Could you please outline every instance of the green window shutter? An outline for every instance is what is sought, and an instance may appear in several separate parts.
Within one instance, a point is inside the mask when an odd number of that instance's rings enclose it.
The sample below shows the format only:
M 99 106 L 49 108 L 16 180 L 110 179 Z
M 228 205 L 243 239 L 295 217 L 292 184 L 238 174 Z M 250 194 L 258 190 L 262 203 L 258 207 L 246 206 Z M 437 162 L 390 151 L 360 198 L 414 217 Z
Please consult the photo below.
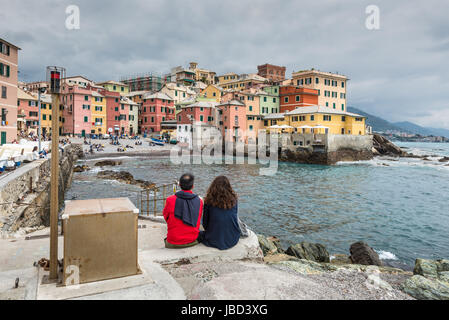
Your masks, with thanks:
M 10 66 L 7 65 L 6 68 L 6 77 L 10 77 Z

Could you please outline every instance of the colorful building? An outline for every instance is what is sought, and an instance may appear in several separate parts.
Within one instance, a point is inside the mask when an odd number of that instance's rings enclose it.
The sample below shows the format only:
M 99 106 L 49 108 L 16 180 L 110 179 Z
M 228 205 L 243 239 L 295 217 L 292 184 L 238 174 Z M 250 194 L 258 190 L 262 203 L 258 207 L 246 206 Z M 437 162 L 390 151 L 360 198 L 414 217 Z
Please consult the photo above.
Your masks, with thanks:
M 263 115 L 280 112 L 280 101 L 279 94 L 280 90 L 279 86 L 268 86 L 263 88 L 259 95 L 260 97 L 260 114 Z
M 236 80 L 228 81 L 230 82 L 219 83 L 219 84 L 224 90 L 228 89 L 232 90 L 236 90 L 240 91 L 245 90 L 250 88 L 259 87 L 262 85 L 266 85 L 268 82 L 268 80 L 256 74 L 241 74 Z M 228 76 L 232 78 L 232 75 Z M 220 80 L 223 77 L 219 77 Z
M 223 135 L 227 141 L 234 141 L 245 142 L 246 121 L 247 120 L 246 113 L 246 106 L 242 102 L 235 100 L 231 100 L 217 105 L 219 117 L 219 126 L 221 130 Z
M 128 121 L 129 125 L 128 134 L 131 135 L 135 135 L 139 133 L 139 104 L 126 97 L 122 97 L 122 103 L 124 103 L 128 105 L 129 110 Z
M 92 103 L 92 92 L 89 88 L 80 87 L 77 85 L 70 85 L 64 84 L 62 91 L 61 103 L 64 107 L 62 112 L 63 122 L 63 130 L 62 134 L 72 134 L 84 136 L 91 133 L 92 127 L 91 105 Z
M 18 88 L 18 52 L 20 48 L 0 38 L 0 110 L 1 114 L 0 129 L 0 144 L 9 143 L 17 139 L 17 117 L 18 111 L 17 100 L 18 94 L 17 92 Z
M 166 94 L 158 92 L 154 94 L 147 94 L 142 98 L 144 98 L 141 112 L 139 116 L 139 120 L 141 124 L 141 133 L 161 132 L 161 122 L 168 120 L 175 120 L 175 109 L 174 100 Z
M 278 66 L 269 64 L 263 64 L 265 65 L 260 65 L 256 68 L 258 68 L 258 75 L 267 79 L 268 79 L 273 82 L 280 82 L 286 79 L 285 78 L 286 67 L 282 66 Z
M 23 118 L 25 127 L 24 129 L 28 132 L 33 131 L 36 135 L 39 121 L 38 99 L 31 94 L 28 93 L 19 88 L 17 92 L 17 97 L 18 99 L 17 103 L 18 107 L 18 114 L 23 115 Z
M 292 81 L 294 85 L 306 88 L 318 90 L 318 100 L 317 105 L 324 106 L 337 110 L 346 111 L 347 104 L 346 99 L 347 84 L 348 78 L 343 75 L 320 71 L 312 69 L 292 73 Z
M 92 91 L 92 99 L 91 112 L 92 124 L 91 133 L 96 134 L 106 134 L 107 132 L 106 123 L 107 125 L 107 107 L 106 98 L 102 95 L 96 91 Z
M 172 83 L 168 83 L 164 85 L 164 86 L 160 91 L 160 92 L 165 94 L 172 98 L 175 104 L 176 104 L 182 101 L 190 98 L 196 96 L 196 92 L 192 90 L 188 87 L 180 84 Z
M 223 90 L 222 88 L 218 86 L 213 84 L 209 84 L 205 89 L 201 91 L 200 96 L 207 99 L 213 99 L 217 102 L 220 102 L 223 92 Z
M 129 87 L 126 83 L 114 81 L 111 80 L 109 81 L 98 83 L 95 84 L 98 86 L 100 86 L 104 88 L 109 91 L 114 92 L 120 93 L 120 95 L 125 96 L 129 93 Z
M 200 81 L 206 84 L 213 84 L 215 83 L 216 73 L 207 69 L 204 69 L 198 68 L 198 63 L 194 62 L 190 62 L 189 66 L 189 70 L 191 70 L 196 73 L 195 74 L 195 81 Z
M 330 108 L 323 106 L 316 106 L 300 107 L 296 109 L 285 113 L 267 115 L 264 117 L 265 121 L 265 127 L 270 131 L 270 126 L 276 125 L 280 126 L 284 125 L 292 127 L 294 132 L 303 133 L 315 133 L 341 135 L 366 135 L 366 128 L 365 117 L 360 115 Z
M 319 104 L 318 103 L 318 90 L 301 87 L 295 86 L 280 86 L 280 113 L 285 112 L 293 110 L 299 107 L 315 105 Z

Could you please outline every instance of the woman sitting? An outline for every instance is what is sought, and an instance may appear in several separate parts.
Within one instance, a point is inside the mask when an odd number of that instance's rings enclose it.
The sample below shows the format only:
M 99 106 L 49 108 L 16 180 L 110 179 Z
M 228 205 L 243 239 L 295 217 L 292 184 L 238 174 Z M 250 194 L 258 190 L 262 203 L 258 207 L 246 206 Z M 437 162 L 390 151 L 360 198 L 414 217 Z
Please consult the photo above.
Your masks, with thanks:
M 219 176 L 213 181 L 208 190 L 204 202 L 205 204 L 203 212 L 203 226 L 205 231 L 200 232 L 199 241 L 207 246 L 217 248 L 221 250 L 225 250 L 233 247 L 238 243 L 241 233 L 238 220 L 238 211 L 237 196 L 232 188 L 228 179 L 224 176 Z

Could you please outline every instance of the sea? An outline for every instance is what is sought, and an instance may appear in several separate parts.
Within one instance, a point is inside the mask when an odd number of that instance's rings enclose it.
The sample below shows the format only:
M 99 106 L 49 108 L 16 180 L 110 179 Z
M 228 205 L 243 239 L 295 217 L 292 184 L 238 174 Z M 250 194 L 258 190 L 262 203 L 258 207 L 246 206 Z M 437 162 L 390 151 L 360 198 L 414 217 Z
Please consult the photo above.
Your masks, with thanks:
M 323 243 L 331 254 L 349 254 L 350 245 L 357 241 L 365 241 L 375 249 L 385 264 L 409 270 L 413 267 L 416 258 L 440 259 L 449 257 L 449 162 L 440 162 L 441 157 L 449 156 L 449 143 L 415 143 L 397 142 L 405 151 L 420 155 L 428 155 L 427 160 L 415 158 L 378 157 L 368 161 L 342 162 L 329 166 L 279 162 L 276 174 L 270 176 L 260 175 L 261 164 L 176 164 L 168 158 L 138 157 L 113 158 L 122 161 L 121 166 L 100 168 L 93 165 L 100 159 L 80 161 L 89 165 L 93 170 L 75 174 L 73 182 L 65 197 L 67 201 L 95 198 L 128 197 L 140 208 L 139 187 L 112 180 L 97 179 L 96 174 L 102 170 L 128 171 L 137 179 L 147 180 L 159 185 L 172 184 L 185 172 L 193 173 L 195 177 L 194 191 L 204 197 L 209 185 L 216 176 L 223 175 L 228 177 L 239 197 L 239 217 L 256 233 L 279 237 L 284 247 L 303 241 Z

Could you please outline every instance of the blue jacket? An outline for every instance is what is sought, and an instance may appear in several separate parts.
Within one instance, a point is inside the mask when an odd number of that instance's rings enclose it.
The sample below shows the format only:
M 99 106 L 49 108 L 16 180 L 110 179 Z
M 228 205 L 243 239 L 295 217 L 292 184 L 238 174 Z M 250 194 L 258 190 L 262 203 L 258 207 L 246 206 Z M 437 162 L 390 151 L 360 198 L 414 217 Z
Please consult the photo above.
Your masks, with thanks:
M 221 250 L 226 250 L 236 245 L 239 240 L 241 232 L 238 221 L 238 206 L 237 204 L 231 209 L 222 209 L 206 205 L 204 206 L 203 215 L 203 226 L 205 230 L 202 236 L 202 243 L 207 246 L 217 248 Z

